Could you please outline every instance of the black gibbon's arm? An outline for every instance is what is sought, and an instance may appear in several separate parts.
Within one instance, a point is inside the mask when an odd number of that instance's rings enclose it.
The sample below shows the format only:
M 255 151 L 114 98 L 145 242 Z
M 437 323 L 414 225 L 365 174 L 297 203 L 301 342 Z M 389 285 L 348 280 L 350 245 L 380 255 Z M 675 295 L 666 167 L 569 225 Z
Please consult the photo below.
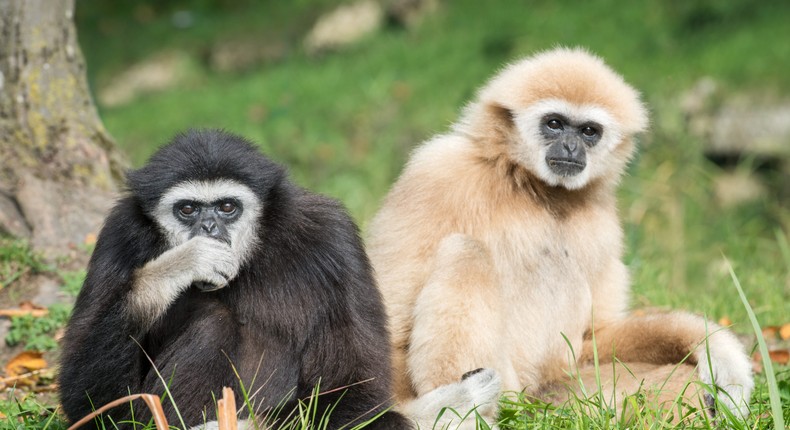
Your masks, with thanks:
M 64 408 L 70 417 L 81 417 L 91 412 L 90 404 L 84 400 L 92 392 L 91 401 L 96 408 L 114 399 L 138 390 L 142 379 L 140 363 L 141 351 L 134 339 L 141 343 L 145 334 L 143 327 L 131 317 L 128 301 L 132 288 L 135 268 L 155 256 L 151 254 L 163 246 L 152 233 L 153 229 L 144 216 L 137 212 L 131 199 L 127 199 L 117 206 L 108 218 L 89 264 L 88 276 L 78 297 L 67 334 L 60 373 L 61 389 L 70 391 L 71 395 L 61 395 Z
M 356 227 L 340 205 L 333 201 L 313 195 L 296 195 L 295 199 L 300 210 L 287 216 L 290 230 L 274 228 L 268 230 L 290 235 L 290 241 L 275 237 L 271 238 L 271 248 L 278 248 L 272 263 L 297 276 L 286 276 L 293 281 L 285 290 L 302 293 L 294 295 L 312 310 L 307 321 L 308 341 L 299 355 L 302 359 L 298 390 L 299 398 L 306 399 L 318 383 L 320 392 L 333 391 L 319 396 L 317 404 L 318 415 L 331 408 L 329 429 L 350 428 L 373 417 L 391 406 L 391 400 L 388 334 L 385 325 L 381 324 L 385 317 L 379 293 Z M 369 429 L 401 429 L 412 428 L 409 422 L 403 415 L 388 411 L 371 425 Z

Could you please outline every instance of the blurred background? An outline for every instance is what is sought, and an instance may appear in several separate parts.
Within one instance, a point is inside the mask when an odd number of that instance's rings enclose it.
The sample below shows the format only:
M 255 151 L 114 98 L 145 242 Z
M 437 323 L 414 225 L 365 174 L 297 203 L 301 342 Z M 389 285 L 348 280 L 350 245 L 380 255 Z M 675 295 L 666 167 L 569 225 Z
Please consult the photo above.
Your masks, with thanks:
M 394 0 L 310 0 L 276 1 L 231 0 L 110 2 L 98 0 L 77 0 L 76 23 L 92 90 L 105 126 L 136 167 L 174 134 L 189 127 L 220 127 L 255 140 L 268 155 L 288 166 L 294 179 L 305 187 L 341 199 L 364 229 L 413 148 L 434 134 L 445 132 L 477 88 L 507 62 L 557 45 L 582 46 L 601 56 L 643 94 L 651 112 L 651 130 L 640 139 L 640 152 L 622 183 L 620 206 L 628 243 L 626 260 L 633 273 L 635 305 L 691 309 L 748 334 L 750 328 L 725 262 L 730 260 L 762 325 L 786 324 L 790 307 L 790 69 L 790 2 L 783 0 L 564 1 Z

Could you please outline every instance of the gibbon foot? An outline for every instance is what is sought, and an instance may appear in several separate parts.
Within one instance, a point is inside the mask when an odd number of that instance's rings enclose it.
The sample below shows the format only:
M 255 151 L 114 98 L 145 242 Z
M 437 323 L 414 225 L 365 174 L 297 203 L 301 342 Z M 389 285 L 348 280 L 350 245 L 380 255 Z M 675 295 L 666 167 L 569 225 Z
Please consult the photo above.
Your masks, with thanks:
M 402 407 L 402 412 L 414 419 L 420 429 L 475 429 L 476 415 L 480 416 L 490 424 L 495 422 L 498 411 L 498 403 L 502 384 L 499 376 L 495 370 L 488 368 L 481 368 L 465 373 L 461 381 L 441 386 L 409 402 Z

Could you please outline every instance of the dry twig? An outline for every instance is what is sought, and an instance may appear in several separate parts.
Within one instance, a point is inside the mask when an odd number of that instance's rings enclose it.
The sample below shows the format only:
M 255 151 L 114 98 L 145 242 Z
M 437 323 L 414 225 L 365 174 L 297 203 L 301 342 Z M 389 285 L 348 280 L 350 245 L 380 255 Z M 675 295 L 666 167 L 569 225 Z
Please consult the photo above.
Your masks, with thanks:
M 217 418 L 219 430 L 238 430 L 238 423 L 236 413 L 237 413 L 234 394 L 232 389 L 228 387 L 223 387 L 223 398 L 218 401 L 218 413 Z
M 105 405 L 88 415 L 84 417 L 66 430 L 74 430 L 80 427 L 102 413 L 112 408 L 141 398 L 145 402 L 152 414 L 157 430 L 169 430 L 168 424 L 159 399 L 156 395 L 142 393 L 144 394 L 136 394 L 117 399 Z

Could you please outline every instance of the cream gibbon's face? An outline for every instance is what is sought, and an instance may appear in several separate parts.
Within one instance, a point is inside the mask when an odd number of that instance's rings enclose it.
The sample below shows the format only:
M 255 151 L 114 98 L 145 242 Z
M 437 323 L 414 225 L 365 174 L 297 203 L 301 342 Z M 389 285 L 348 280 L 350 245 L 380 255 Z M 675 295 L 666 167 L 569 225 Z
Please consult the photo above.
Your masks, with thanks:
M 459 127 L 460 131 L 471 136 L 495 138 L 481 140 L 494 143 L 487 149 L 496 153 L 505 150 L 505 154 L 497 154 L 515 162 L 549 186 L 560 186 L 572 191 L 582 189 L 596 182 L 617 182 L 634 151 L 633 136 L 648 127 L 647 112 L 637 92 L 599 58 L 580 49 L 561 48 L 538 54 L 507 66 L 480 90 L 477 101 L 468 107 Z
M 622 168 L 626 161 L 619 156 L 614 156 L 613 152 L 623 138 L 622 132 L 614 118 L 603 107 L 590 104 L 574 104 L 568 101 L 559 99 L 543 99 L 522 110 L 514 110 L 513 115 L 519 141 L 512 148 L 512 157 L 550 186 L 561 186 L 570 190 L 581 189 L 598 177 L 611 175 L 613 169 L 618 170 Z

